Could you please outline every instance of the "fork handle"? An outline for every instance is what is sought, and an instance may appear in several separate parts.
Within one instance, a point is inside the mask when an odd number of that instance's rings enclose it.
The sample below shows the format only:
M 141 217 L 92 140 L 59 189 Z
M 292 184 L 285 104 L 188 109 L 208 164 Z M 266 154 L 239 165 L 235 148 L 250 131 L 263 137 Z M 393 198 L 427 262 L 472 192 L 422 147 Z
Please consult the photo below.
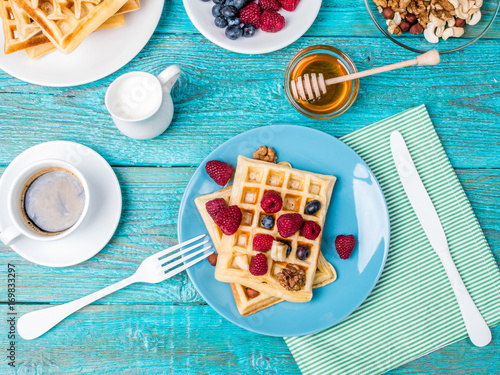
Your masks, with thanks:
M 137 281 L 135 274 L 125 279 L 84 297 L 64 304 L 27 313 L 20 318 L 17 323 L 17 330 L 20 336 L 27 340 L 35 339 L 48 331 L 64 319 L 73 313 L 93 302 L 123 288 Z

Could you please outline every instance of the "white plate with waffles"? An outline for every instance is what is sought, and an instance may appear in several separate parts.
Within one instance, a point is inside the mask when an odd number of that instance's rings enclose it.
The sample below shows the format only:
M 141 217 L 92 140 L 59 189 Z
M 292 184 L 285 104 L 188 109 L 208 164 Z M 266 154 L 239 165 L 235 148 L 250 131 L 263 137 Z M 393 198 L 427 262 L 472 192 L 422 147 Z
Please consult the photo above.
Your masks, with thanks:
M 160 19 L 164 5 L 164 1 L 148 0 L 140 0 L 140 9 L 123 14 L 125 24 L 120 27 L 113 26 L 111 21 L 108 26 L 113 28 L 96 31 L 88 36 L 74 51 L 67 55 L 57 51 L 53 51 L 36 59 L 30 59 L 23 50 L 7 54 L 3 52 L 5 46 L 3 27 L 0 38 L 0 69 L 21 80 L 43 86 L 62 87 L 75 86 L 93 82 L 109 75 L 121 68 L 134 58 L 144 47 L 150 39 Z
M 357 154 L 341 141 L 324 133 L 305 127 L 285 125 L 258 128 L 232 138 L 210 154 L 195 172 L 184 194 L 179 213 L 178 235 L 180 242 L 208 231 L 224 263 L 217 262 L 217 278 L 227 282 L 216 281 L 215 268 L 206 261 L 188 269 L 190 279 L 207 303 L 228 320 L 247 330 L 274 336 L 294 336 L 310 334 L 326 329 L 349 316 L 367 297 L 374 287 L 384 267 L 389 245 L 389 218 L 384 196 L 375 177 L 369 168 Z M 259 212 L 258 202 L 262 194 L 258 190 L 279 190 L 284 198 L 283 211 L 298 212 L 306 219 L 323 224 L 320 254 L 315 253 L 314 243 L 298 236 L 292 236 L 292 251 L 300 243 L 308 243 L 311 248 L 311 256 L 318 255 L 318 264 L 314 280 L 306 278 L 306 293 L 296 299 L 292 294 L 278 293 L 285 301 L 276 297 L 276 286 L 272 286 L 272 280 L 266 280 L 274 290 L 255 283 L 251 287 L 260 288 L 260 295 L 249 299 L 245 287 L 229 280 L 250 283 L 240 269 L 236 274 L 232 268 L 238 269 L 240 255 L 245 253 L 245 239 L 250 242 L 255 232 L 266 232 L 259 228 L 260 213 L 252 218 L 248 211 Z M 217 197 L 226 199 L 232 204 L 237 203 L 247 220 L 231 238 L 220 233 L 203 210 L 205 202 Z M 234 186 L 223 189 L 206 174 L 204 167 L 208 160 L 221 160 L 232 165 L 236 172 L 234 176 Z M 257 175 L 263 170 L 261 162 L 254 163 L 250 159 L 254 151 L 262 145 L 273 147 L 277 151 L 279 161 L 289 162 L 294 169 L 269 164 L 263 173 L 267 177 L 261 178 Z M 341 260 L 334 247 L 335 237 L 340 234 L 354 234 L 357 239 L 357 245 L 349 259 Z M 315 217 L 307 217 L 304 212 L 304 203 L 317 196 L 328 209 Z M 336 177 L 330 201 L 328 197 L 331 176 Z M 232 249 L 234 257 L 228 258 L 218 250 Z M 275 176 L 283 176 L 280 187 L 275 187 Z M 279 266 L 281 262 L 274 262 L 268 257 L 269 268 Z M 312 283 L 312 299 L 307 302 L 287 302 L 291 300 L 309 300 Z M 253 207 L 248 201 L 252 196 L 258 197 Z M 293 260 L 306 270 L 309 264 Z M 324 179 L 324 185 L 317 179 Z M 269 296 L 264 290 L 274 294 Z
M 249 38 L 241 37 L 236 40 L 231 40 L 226 37 L 225 33 L 225 29 L 219 28 L 214 24 L 214 18 L 211 10 L 214 5 L 213 1 L 191 0 L 183 0 L 184 6 L 191 21 L 201 34 L 215 44 L 230 51 L 245 54 L 261 54 L 273 52 L 286 47 L 294 42 L 304 35 L 314 22 L 317 17 L 322 4 L 322 0 L 301 0 L 294 11 L 289 12 L 282 9 L 278 12 L 285 18 L 285 25 L 283 29 L 275 33 L 264 32 L 258 28 L 253 37 Z

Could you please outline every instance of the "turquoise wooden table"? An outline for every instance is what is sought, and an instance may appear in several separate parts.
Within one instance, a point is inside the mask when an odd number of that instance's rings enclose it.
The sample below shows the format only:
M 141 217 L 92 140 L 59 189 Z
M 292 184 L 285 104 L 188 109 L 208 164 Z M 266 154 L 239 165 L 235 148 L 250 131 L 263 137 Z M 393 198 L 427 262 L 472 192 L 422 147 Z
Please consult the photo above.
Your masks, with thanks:
M 108 246 L 96 256 L 77 266 L 61 269 L 42 267 L 26 261 L 7 248 L 2 247 L 1 315 L 2 361 L 0 373 L 33 374 L 64 373 L 123 374 L 195 373 L 226 374 L 296 374 L 300 372 L 283 340 L 250 333 L 231 324 L 206 305 L 184 273 L 158 285 L 137 284 L 103 299 L 69 318 L 49 333 L 33 341 L 16 340 L 16 369 L 7 366 L 7 263 L 15 264 L 17 272 L 17 311 L 22 313 L 75 299 L 128 276 L 146 256 L 176 242 L 176 229 L 178 209 L 183 192 L 194 170 L 208 153 L 224 141 L 246 130 L 270 124 L 299 124 L 321 130 L 338 137 L 413 106 L 425 103 L 445 148 L 470 200 L 498 263 L 500 259 L 500 77 L 500 21 L 496 23 L 483 39 L 465 50 L 443 57 L 441 65 L 372 76 L 362 80 L 358 99 L 348 112 L 333 120 L 317 121 L 306 118 L 294 110 L 285 98 L 282 79 L 287 62 L 302 47 L 317 44 L 331 44 L 347 52 L 360 70 L 399 61 L 411 55 L 384 38 L 372 24 L 361 0 L 350 2 L 326 0 L 315 23 L 303 38 L 283 50 L 263 56 L 244 56 L 222 50 L 201 36 L 189 21 L 180 0 L 169 0 L 166 5 L 159 27 L 143 51 L 120 71 L 95 83 L 73 88 L 45 88 L 24 83 L 0 71 L 0 172 L 24 149 L 44 141 L 67 140 L 79 142 L 96 150 L 113 166 L 122 187 L 124 208 L 118 229 Z M 176 110 L 173 124 L 162 136 L 150 141 L 137 141 L 126 138 L 114 126 L 104 106 L 105 89 L 118 74 L 140 69 L 157 75 L 163 67 L 174 63 L 181 67 L 183 74 L 172 91 Z M 493 343 L 479 350 L 464 340 L 394 370 L 390 374 L 463 374 L 500 374 L 500 326 L 493 329 Z

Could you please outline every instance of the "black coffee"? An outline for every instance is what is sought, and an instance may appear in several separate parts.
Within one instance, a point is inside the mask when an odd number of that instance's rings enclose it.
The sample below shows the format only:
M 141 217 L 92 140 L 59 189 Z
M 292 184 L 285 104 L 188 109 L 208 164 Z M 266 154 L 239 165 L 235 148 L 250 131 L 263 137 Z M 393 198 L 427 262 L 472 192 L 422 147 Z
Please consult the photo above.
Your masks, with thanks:
M 33 175 L 26 183 L 22 191 L 21 198 L 21 207 L 24 220 L 29 227 L 36 232 L 43 235 L 55 235 L 63 232 L 69 229 L 78 221 L 82 214 L 85 204 L 85 192 L 79 180 L 70 172 L 62 168 L 48 168 Z

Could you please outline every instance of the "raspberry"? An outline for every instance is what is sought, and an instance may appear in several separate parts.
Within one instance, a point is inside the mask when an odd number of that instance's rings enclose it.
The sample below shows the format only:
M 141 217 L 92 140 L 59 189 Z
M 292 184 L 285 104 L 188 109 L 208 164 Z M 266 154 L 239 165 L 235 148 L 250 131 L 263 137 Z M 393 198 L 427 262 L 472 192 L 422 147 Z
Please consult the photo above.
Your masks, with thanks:
M 206 203 L 206 209 L 210 216 L 215 220 L 216 215 L 222 210 L 227 207 L 226 201 L 222 198 L 217 198 Z
M 338 235 L 335 240 L 335 247 L 341 259 L 348 259 L 350 256 L 356 244 L 356 240 L 354 236 L 352 235 Z
M 219 185 L 223 186 L 227 184 L 230 179 L 232 175 L 233 171 L 232 167 L 228 164 L 224 162 L 217 160 L 207 161 L 205 168 L 208 175 Z
M 261 10 L 258 4 L 254 2 L 252 2 L 241 10 L 239 15 L 240 17 L 241 23 L 246 24 L 251 24 L 258 28 L 260 27 L 260 22 Z
M 266 10 L 261 14 L 260 21 L 260 26 L 263 31 L 273 33 L 280 31 L 285 25 L 285 18 L 280 14 L 275 11 L 271 10 Z
M 313 221 L 305 221 L 301 229 L 301 235 L 310 240 L 315 240 L 319 235 L 321 231 L 321 229 L 320 225 Z
M 256 234 L 253 240 L 253 250 L 263 252 L 265 252 L 271 249 L 274 239 L 274 237 L 268 234 Z
M 303 219 L 301 215 L 297 213 L 291 213 L 289 214 L 285 214 L 279 217 L 277 221 L 277 227 L 279 232 L 282 237 L 287 238 L 291 236 L 297 232 L 301 228 L 303 221 Z
M 259 0 L 258 3 L 261 9 L 264 10 L 270 10 L 279 11 L 281 7 L 281 6 L 278 0 Z
M 277 192 L 273 190 L 270 190 L 265 192 L 261 201 L 261 206 L 263 210 L 267 213 L 275 213 L 279 211 L 282 207 L 282 203 L 283 203 L 281 195 Z
M 258 253 L 251 261 L 249 267 L 249 272 L 253 275 L 258 276 L 266 274 L 268 269 L 267 260 L 266 256 L 262 253 Z
M 215 223 L 219 226 L 223 233 L 227 235 L 231 235 L 235 233 L 239 227 L 241 223 L 242 219 L 242 215 L 241 211 L 239 207 L 235 205 L 226 208 L 220 211 L 217 215 L 215 219 Z
M 289 11 L 294 11 L 300 1 L 301 0 L 279 0 L 284 10 Z

